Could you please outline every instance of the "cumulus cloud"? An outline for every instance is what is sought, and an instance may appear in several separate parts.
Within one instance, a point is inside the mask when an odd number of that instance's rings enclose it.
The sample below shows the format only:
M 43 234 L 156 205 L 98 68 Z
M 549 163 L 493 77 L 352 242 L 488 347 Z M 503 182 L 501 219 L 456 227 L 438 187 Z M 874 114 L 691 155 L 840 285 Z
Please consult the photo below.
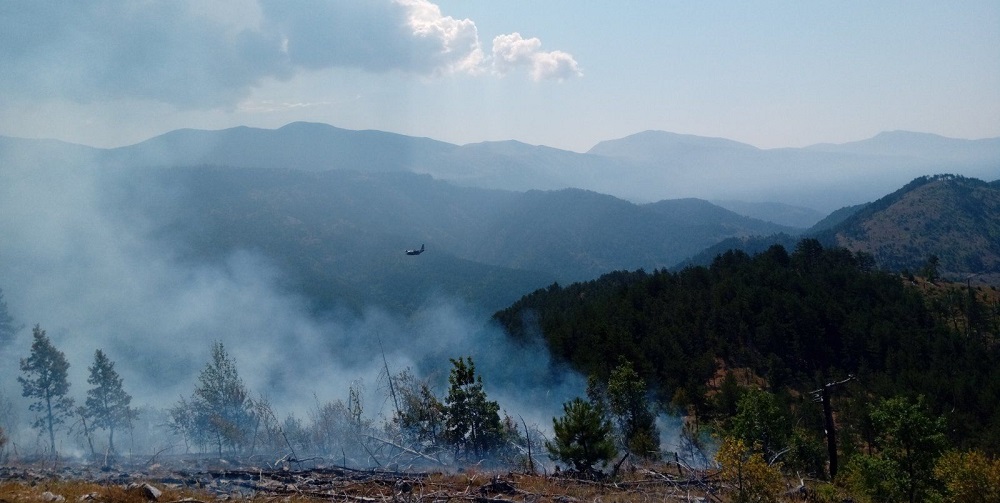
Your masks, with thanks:
M 198 0 L 130 2 L 122 0 L 100 0 L 92 2 L 63 2 L 39 0 L 30 2 L 2 2 L 0 12 L 0 90 L 9 98 L 46 99 L 57 98 L 82 103 L 122 98 L 152 100 L 190 108 L 236 104 L 265 79 L 283 81 L 303 72 L 335 68 L 356 68 L 371 72 L 400 71 L 424 75 L 481 74 L 492 65 L 482 47 L 475 22 L 444 15 L 437 5 L 427 0 L 227 0 L 227 9 L 207 7 Z M 523 67 L 534 80 L 566 78 L 581 74 L 573 57 L 561 51 L 541 52 L 539 39 L 523 39 L 517 33 L 496 38 L 492 53 L 494 74 L 504 74 Z
M 397 0 L 397 2 L 409 9 L 408 26 L 412 29 L 413 36 L 430 41 L 438 46 L 430 53 L 437 56 L 438 66 L 450 72 L 479 73 L 484 57 L 475 23 L 468 19 L 457 20 L 449 16 L 443 16 L 438 6 L 425 0 Z
M 504 75 L 518 68 L 529 68 L 531 77 L 536 81 L 545 80 L 561 80 L 582 75 L 578 65 L 572 55 L 561 51 L 544 52 L 540 50 L 541 42 L 538 38 L 524 39 L 518 32 L 512 34 L 496 36 L 493 41 L 493 70 L 499 74 Z

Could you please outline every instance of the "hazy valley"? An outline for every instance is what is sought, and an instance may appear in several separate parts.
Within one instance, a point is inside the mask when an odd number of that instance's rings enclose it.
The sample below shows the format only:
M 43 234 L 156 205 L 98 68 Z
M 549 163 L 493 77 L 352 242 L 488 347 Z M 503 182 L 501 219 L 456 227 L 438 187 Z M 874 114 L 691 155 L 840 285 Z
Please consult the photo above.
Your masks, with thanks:
M 975 345 L 955 350 L 978 379 L 993 375 L 973 356 L 996 352 L 996 297 L 988 295 L 1000 269 L 1000 139 L 969 141 L 897 132 L 850 144 L 767 151 L 725 140 L 650 131 L 598 144 L 585 154 L 507 142 L 459 145 L 374 131 L 347 131 L 320 124 L 295 123 L 277 130 L 176 131 L 126 148 L 99 149 L 51 141 L 0 138 L 0 290 L 14 324 L 0 343 L 10 354 L 26 354 L 30 327 L 38 323 L 67 354 L 74 382 L 81 382 L 95 348 L 118 359 L 120 372 L 153 421 L 193 386 L 213 340 L 225 343 L 251 388 L 291 415 L 316 419 L 326 404 L 362 408 L 372 424 L 395 417 L 385 387 L 404 368 L 441 391 L 449 358 L 471 355 L 503 410 L 545 434 L 561 403 L 585 393 L 587 372 L 611 380 L 621 356 L 634 364 L 658 408 L 663 450 L 688 449 L 679 416 L 692 414 L 728 425 L 740 394 L 719 386 L 727 374 L 772 384 L 790 418 L 810 412 L 792 396 L 827 380 L 860 373 L 882 395 L 894 385 L 944 401 L 945 391 L 922 380 L 908 387 L 909 362 L 920 351 L 900 341 L 886 323 L 962 345 L 949 330 L 979 334 Z M 994 410 L 986 410 L 993 388 L 973 391 L 963 379 L 959 418 L 973 426 L 954 435 L 970 445 L 988 445 L 1000 430 Z M 942 290 L 937 300 L 922 300 L 904 287 L 899 271 L 923 278 L 931 256 L 936 277 L 976 280 L 978 291 Z M 13 357 L 3 366 L 5 401 L 28 410 L 12 390 L 18 364 Z M 9 414 L 2 426 L 23 446 L 32 442 L 27 422 Z M 818 454 L 796 466 L 823 472 Z M 823 441 L 812 432 L 806 440 L 814 447 Z M 935 376 L 948 374 L 944 363 L 934 367 Z

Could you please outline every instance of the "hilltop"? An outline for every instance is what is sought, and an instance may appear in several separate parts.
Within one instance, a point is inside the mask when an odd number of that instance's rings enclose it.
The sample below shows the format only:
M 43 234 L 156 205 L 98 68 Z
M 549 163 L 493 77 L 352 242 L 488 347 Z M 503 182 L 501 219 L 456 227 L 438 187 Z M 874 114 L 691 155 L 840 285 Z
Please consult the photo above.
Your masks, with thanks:
M 894 192 L 869 203 L 842 208 L 834 212 L 800 235 L 816 238 L 825 245 L 843 247 L 854 252 L 864 252 L 872 256 L 877 267 L 895 271 L 908 270 L 914 273 L 924 267 L 931 256 L 939 257 L 941 275 L 962 279 L 973 276 L 979 281 L 996 284 L 1000 278 L 1000 181 L 988 183 L 981 180 L 952 175 L 920 176 Z M 787 234 L 728 238 L 696 255 L 680 265 L 698 264 L 707 265 L 717 255 L 731 248 L 757 254 L 775 243 L 791 248 L 798 238 Z
M 908 269 L 915 271 L 924 265 L 932 254 L 940 258 L 941 273 L 964 274 L 1000 273 L 1000 182 L 988 183 L 979 180 L 951 175 L 938 175 L 918 178 L 897 191 L 870 204 L 822 234 L 829 241 L 853 251 L 860 251 L 871 254 L 880 266 L 895 270 Z

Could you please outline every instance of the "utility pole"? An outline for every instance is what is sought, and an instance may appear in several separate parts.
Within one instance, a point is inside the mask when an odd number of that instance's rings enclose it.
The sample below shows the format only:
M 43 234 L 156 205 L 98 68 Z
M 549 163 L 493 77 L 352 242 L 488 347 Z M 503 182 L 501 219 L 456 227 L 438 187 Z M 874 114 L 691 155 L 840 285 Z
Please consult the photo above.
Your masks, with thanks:
M 814 390 L 809 393 L 813 396 L 813 401 L 822 403 L 824 411 L 825 423 L 825 431 L 828 447 L 829 465 L 829 469 L 831 480 L 834 479 L 838 470 L 838 463 L 836 437 L 836 429 L 831 402 L 832 389 L 836 386 L 844 384 L 854 379 L 855 375 L 849 375 L 846 379 L 825 384 L 821 389 Z

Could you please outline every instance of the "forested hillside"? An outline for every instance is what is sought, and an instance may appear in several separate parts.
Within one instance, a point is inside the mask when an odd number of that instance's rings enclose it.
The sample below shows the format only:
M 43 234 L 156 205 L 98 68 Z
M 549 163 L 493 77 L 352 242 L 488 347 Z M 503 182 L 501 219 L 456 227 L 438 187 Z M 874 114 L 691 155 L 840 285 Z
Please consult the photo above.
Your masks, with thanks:
M 665 201 L 642 206 L 606 195 L 580 190 L 512 192 L 458 186 L 423 175 L 403 172 L 366 173 L 344 170 L 317 171 L 191 166 L 163 168 L 103 168 L 95 184 L 101 191 L 101 204 L 118 225 L 150 227 L 164 248 L 177 248 L 181 256 L 192 262 L 221 260 L 243 249 L 266 256 L 285 272 L 284 285 L 305 295 L 319 307 L 345 306 L 359 310 L 375 304 L 400 312 L 412 312 L 435 294 L 457 298 L 490 312 L 510 304 L 527 292 L 554 281 L 582 281 L 619 268 L 666 267 L 727 236 L 777 232 L 788 228 L 744 217 L 700 200 Z M 404 255 L 403 250 L 426 244 L 427 252 L 418 258 Z
M 932 256 L 936 258 L 942 276 L 963 280 L 972 276 L 981 283 L 998 285 L 1000 276 L 1000 183 L 953 175 L 920 176 L 899 189 L 870 203 L 841 208 L 800 235 L 818 239 L 824 246 L 838 246 L 871 255 L 877 268 L 898 272 L 914 272 L 922 268 Z M 751 254 L 762 252 L 775 243 L 791 249 L 797 238 L 786 233 L 777 234 L 727 238 L 695 255 L 680 265 L 707 265 L 717 255 L 731 249 L 739 249 Z
M 585 373 L 606 379 L 619 357 L 625 357 L 652 386 L 661 404 L 693 409 L 699 416 L 727 417 L 734 412 L 735 398 L 725 384 L 740 375 L 785 397 L 788 407 L 807 407 L 808 397 L 802 393 L 853 375 L 840 398 L 843 424 L 861 420 L 867 404 L 877 397 L 922 396 L 947 420 L 949 437 L 957 445 L 974 445 L 995 452 L 1000 443 L 1000 371 L 994 363 L 1000 358 L 1000 307 L 992 290 L 971 288 L 931 302 L 897 275 L 874 270 L 872 257 L 838 248 L 824 248 L 816 239 L 800 241 L 791 253 L 777 245 L 754 257 L 735 250 L 718 256 L 709 267 L 690 267 L 678 272 L 613 272 L 593 281 L 538 290 L 493 316 L 512 336 L 526 341 L 541 336 L 555 355 Z M 855 434 L 862 434 L 863 426 L 856 422 Z
M 968 274 L 1000 273 L 1000 187 L 980 180 L 951 175 L 919 177 L 900 189 L 867 206 L 820 236 L 826 241 L 853 250 L 872 254 L 881 266 L 895 270 L 920 268 L 931 255 L 937 256 L 943 271 Z

